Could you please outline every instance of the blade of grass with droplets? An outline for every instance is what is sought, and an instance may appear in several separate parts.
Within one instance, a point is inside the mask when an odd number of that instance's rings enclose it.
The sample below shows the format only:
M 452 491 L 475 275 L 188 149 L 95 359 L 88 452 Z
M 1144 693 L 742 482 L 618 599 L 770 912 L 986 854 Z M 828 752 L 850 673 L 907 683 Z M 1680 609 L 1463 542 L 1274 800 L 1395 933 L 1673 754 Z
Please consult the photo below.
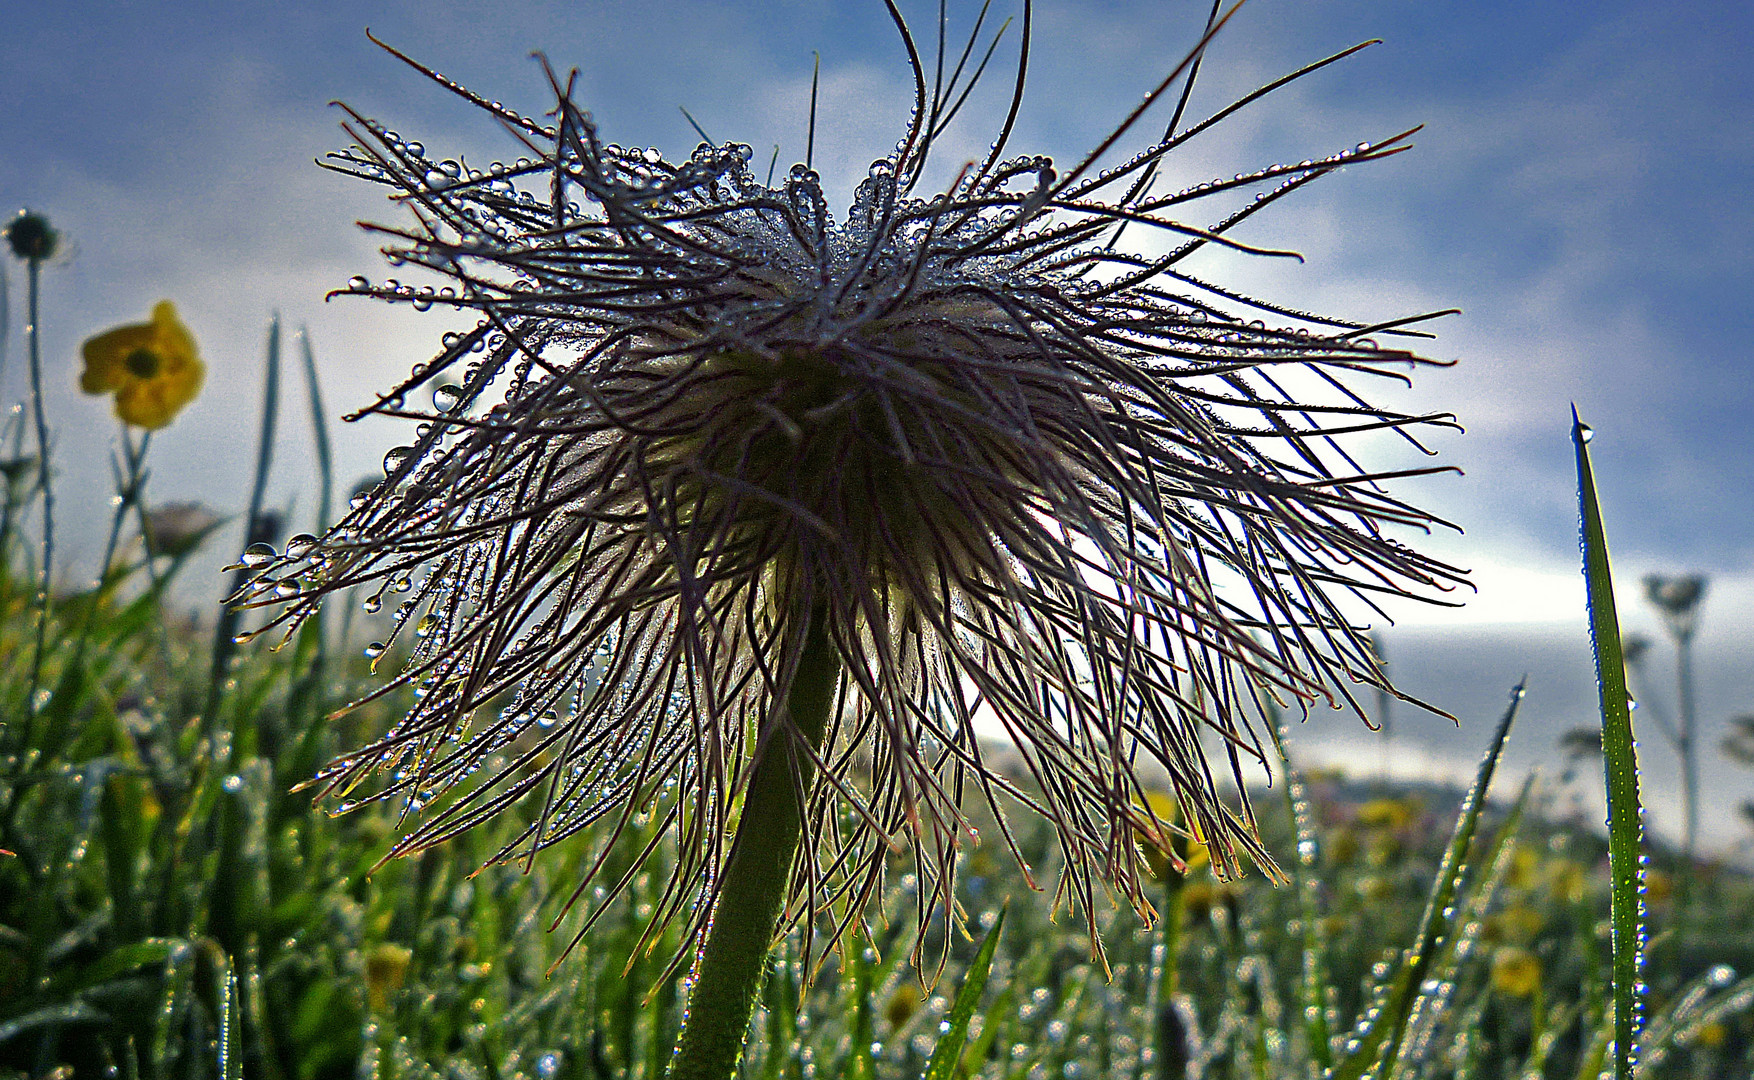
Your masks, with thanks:
M 319 491 L 313 533 L 322 536 L 332 523 L 333 465 L 326 410 L 308 327 L 301 327 L 299 333 L 303 371 L 308 400 L 314 453 L 318 469 Z M 319 608 L 301 631 L 297 655 L 302 664 L 309 653 L 307 672 L 295 691 L 305 712 L 310 716 L 307 734 L 319 727 L 329 707 L 323 691 L 327 685 L 328 649 L 325 612 Z
M 1397 1055 L 1415 999 L 1435 958 L 1438 944 L 1450 932 L 1457 889 L 1485 802 L 1485 798 L 1524 693 L 1524 683 L 1519 683 L 1512 692 L 1510 703 L 1499 722 L 1492 743 L 1483 758 L 1475 780 L 1464 799 L 1452 837 L 1439 869 L 1418 928 L 1416 940 L 1391 978 L 1375 988 L 1363 1020 L 1348 1041 L 1346 1052 L 1341 1061 L 1327 1075 L 1334 1080 L 1361 1080 L 1366 1075 L 1381 1075 L 1378 1063 L 1391 1064 Z
M 1297 857 L 1290 865 L 1291 880 L 1299 901 L 1299 915 L 1302 925 L 1302 958 L 1301 985 L 1303 1028 L 1312 1062 L 1323 1074 L 1333 1068 L 1333 1021 L 1329 1014 L 1329 982 L 1326 955 L 1318 925 L 1321 915 L 1319 897 L 1320 883 L 1316 875 L 1320 850 L 1302 779 L 1292 764 L 1284 740 L 1284 726 L 1278 710 L 1270 707 L 1270 729 L 1276 751 L 1285 770 L 1284 799 L 1296 833 Z
M 274 433 L 278 410 L 280 355 L 280 321 L 277 313 L 270 322 L 267 346 L 264 392 L 254 478 L 248 512 L 245 521 L 245 546 L 258 542 L 267 481 L 272 460 Z M 218 619 L 212 651 L 213 659 L 206 707 L 203 713 L 204 731 L 210 734 L 217 730 L 217 714 L 229 675 L 240 613 L 234 606 L 226 605 Z M 248 580 L 248 574 L 240 569 L 233 574 L 228 595 L 235 595 Z
M 1452 923 L 1460 928 L 1448 937 L 1441 956 L 1425 979 L 1435 990 L 1419 995 L 1407 1025 L 1409 1033 L 1392 1076 L 1411 1076 L 1418 1067 L 1429 1063 L 1437 1039 L 1448 1027 L 1445 1022 L 1458 1012 L 1452 1007 L 1462 966 L 1483 936 L 1488 915 L 1510 871 L 1518 847 L 1516 840 L 1535 787 L 1536 775 L 1527 776 L 1514 802 L 1478 862 L 1484 871 L 1474 876 L 1466 897 L 1457 897 L 1456 905 L 1461 916 Z M 1539 1037 L 1541 1026 L 1538 1017 L 1531 1015 L 1532 1039 Z
M 1591 637 L 1596 663 L 1602 723 L 1602 744 L 1607 792 L 1611 896 L 1611 930 L 1614 1040 L 1614 1076 L 1619 1080 L 1630 1080 L 1636 1060 L 1636 1043 L 1642 999 L 1639 984 L 1644 930 L 1640 902 L 1642 833 L 1636 750 L 1625 678 L 1625 664 L 1611 582 L 1609 558 L 1587 445 L 1593 432 L 1578 419 L 1574 407 L 1572 432 L 1578 480 L 1581 537 Z
M 1001 908 L 992 928 L 988 932 L 965 974 L 963 984 L 958 990 L 941 1035 L 926 1068 L 923 1080 L 951 1080 L 961 1057 L 971 1020 L 985 987 L 1004 923 L 1005 909 Z

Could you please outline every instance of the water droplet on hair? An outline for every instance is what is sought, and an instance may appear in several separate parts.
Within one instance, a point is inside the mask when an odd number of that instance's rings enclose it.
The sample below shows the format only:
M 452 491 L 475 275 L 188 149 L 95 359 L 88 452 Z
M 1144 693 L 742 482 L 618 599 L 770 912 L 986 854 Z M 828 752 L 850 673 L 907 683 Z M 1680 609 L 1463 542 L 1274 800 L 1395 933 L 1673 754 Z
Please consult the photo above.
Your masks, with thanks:
M 462 402 L 464 394 L 462 388 L 453 384 L 444 384 L 433 389 L 432 396 L 434 408 L 441 413 L 448 413 L 455 409 Z

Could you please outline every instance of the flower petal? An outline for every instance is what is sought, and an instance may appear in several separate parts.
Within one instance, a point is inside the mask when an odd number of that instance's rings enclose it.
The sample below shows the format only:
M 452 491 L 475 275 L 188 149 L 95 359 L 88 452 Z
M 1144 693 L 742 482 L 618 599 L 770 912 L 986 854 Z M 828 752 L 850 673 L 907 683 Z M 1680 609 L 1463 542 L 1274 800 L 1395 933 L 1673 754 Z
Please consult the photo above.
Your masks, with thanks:
M 119 390 L 134 379 L 125 366 L 125 358 L 136 349 L 154 347 L 158 337 L 153 324 L 130 324 L 115 328 L 87 339 L 82 346 L 84 369 L 80 378 L 80 388 L 85 394 L 96 395 Z

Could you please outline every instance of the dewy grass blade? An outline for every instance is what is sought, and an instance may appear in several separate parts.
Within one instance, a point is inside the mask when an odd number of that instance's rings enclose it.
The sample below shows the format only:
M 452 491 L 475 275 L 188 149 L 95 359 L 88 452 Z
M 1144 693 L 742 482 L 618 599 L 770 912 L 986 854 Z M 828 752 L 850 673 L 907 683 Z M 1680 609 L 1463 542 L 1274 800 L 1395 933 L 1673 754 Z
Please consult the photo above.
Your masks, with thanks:
M 972 1017 L 984 990 L 1004 923 L 1005 911 L 1002 907 L 992 928 L 987 934 L 976 956 L 967 970 L 964 981 L 954 1000 L 942 1034 L 927 1065 L 923 1080 L 950 1080 L 956 1073 Z
M 319 493 L 316 524 L 318 532 L 326 531 L 332 523 L 333 477 L 332 453 L 327 423 L 327 413 L 321 391 L 318 371 L 308 329 L 302 326 L 299 333 L 304 374 L 309 404 L 314 450 L 319 473 Z
M 1415 943 L 1390 979 L 1375 989 L 1363 1021 L 1349 1040 L 1345 1057 L 1328 1075 L 1333 1080 L 1361 1080 L 1365 1075 L 1384 1076 L 1396 1059 L 1419 990 L 1437 954 L 1440 943 L 1452 930 L 1458 883 L 1465 868 L 1466 855 L 1477 830 L 1486 795 L 1525 691 L 1521 682 L 1512 691 L 1510 701 L 1466 797 L 1424 911 Z
M 1283 719 L 1275 708 L 1270 715 L 1274 746 L 1285 771 L 1284 797 L 1296 833 L 1297 857 L 1290 865 L 1292 885 L 1298 894 L 1302 927 L 1302 961 L 1301 984 L 1303 1027 L 1313 1064 L 1324 1073 L 1333 1068 L 1332 1027 L 1328 1004 L 1329 981 L 1323 936 L 1320 931 L 1320 882 L 1317 876 L 1320 848 L 1301 776 L 1293 766 L 1285 745 Z
M 264 393 L 254 479 L 248 512 L 245 520 L 246 546 L 272 539 L 259 534 L 263 517 L 262 511 L 273 452 L 274 433 L 278 410 L 280 351 L 280 321 L 277 313 L 271 320 L 267 344 Z M 218 711 L 228 677 L 241 612 L 229 603 L 219 617 L 213 644 L 213 660 L 206 706 L 203 716 L 204 730 L 210 734 L 217 730 Z M 241 569 L 233 575 L 227 595 L 237 595 L 249 578 Z
M 1591 635 L 1596 662 L 1602 722 L 1602 744 L 1607 792 L 1611 899 L 1614 1076 L 1619 1080 L 1630 1080 L 1637 1058 L 1637 1041 L 1643 1004 L 1641 973 L 1644 936 L 1642 904 L 1642 828 L 1635 741 L 1625 677 L 1625 665 L 1610 575 L 1609 558 L 1587 445 L 1593 432 L 1579 420 L 1574 407 L 1572 432 L 1578 479 L 1581 538 Z

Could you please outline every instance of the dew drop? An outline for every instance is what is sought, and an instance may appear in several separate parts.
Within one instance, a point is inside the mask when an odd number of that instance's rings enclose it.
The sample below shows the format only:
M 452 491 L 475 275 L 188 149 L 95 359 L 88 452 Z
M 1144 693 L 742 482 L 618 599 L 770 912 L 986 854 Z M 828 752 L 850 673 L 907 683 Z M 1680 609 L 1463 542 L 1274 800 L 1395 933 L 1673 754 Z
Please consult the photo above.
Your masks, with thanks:
M 255 543 L 246 548 L 242 555 L 240 560 L 246 568 L 256 569 L 267 565 L 276 558 L 277 552 L 271 544 L 265 543 Z
M 1582 442 L 1587 443 L 1593 439 L 1594 432 L 1591 426 L 1579 423 L 1578 428 L 1578 435 Z
M 362 275 L 356 275 L 349 278 L 345 284 L 348 289 L 357 291 L 369 288 L 370 284 L 369 279 Z
M 306 533 L 301 533 L 292 537 L 286 542 L 285 553 L 288 559 L 301 560 L 308 557 L 317 546 L 318 542 L 316 536 Z
M 412 452 L 410 447 L 398 447 L 388 451 L 383 460 L 383 467 L 386 475 L 392 475 L 405 464 Z
M 464 392 L 461 387 L 451 384 L 444 384 L 435 388 L 432 393 L 432 397 L 434 408 L 441 413 L 448 413 L 455 409 L 463 400 Z
M 375 641 L 368 644 L 363 651 L 365 657 L 371 660 L 376 660 L 382 656 L 387 650 L 387 645 L 382 642 Z

